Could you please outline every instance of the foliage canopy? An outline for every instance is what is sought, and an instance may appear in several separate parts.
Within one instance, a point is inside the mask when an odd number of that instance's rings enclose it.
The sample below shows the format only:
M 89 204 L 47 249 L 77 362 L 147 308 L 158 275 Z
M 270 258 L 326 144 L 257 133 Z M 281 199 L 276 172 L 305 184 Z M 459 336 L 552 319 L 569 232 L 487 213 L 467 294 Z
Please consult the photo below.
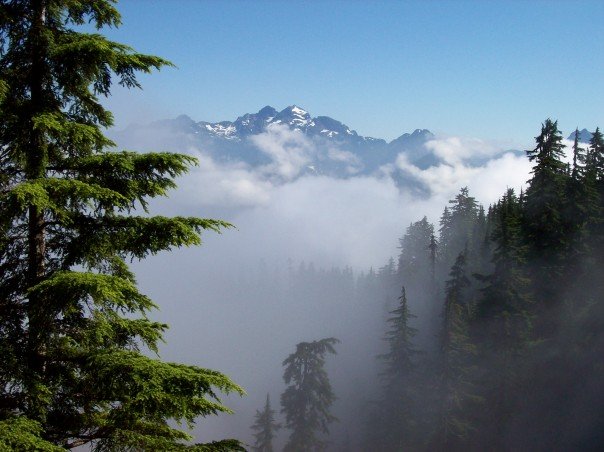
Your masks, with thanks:
M 155 351 L 167 326 L 147 318 L 155 303 L 139 291 L 126 262 L 176 247 L 198 245 L 202 230 L 218 231 L 231 225 L 219 220 L 184 217 L 168 218 L 148 215 L 148 199 L 164 195 L 176 185 L 172 181 L 196 161 L 185 155 L 163 153 L 143 154 L 110 150 L 114 143 L 103 135 L 103 129 L 112 125 L 112 114 L 102 106 L 100 98 L 109 95 L 114 81 L 127 88 L 140 87 L 136 76 L 171 64 L 162 58 L 138 53 L 128 46 L 108 40 L 100 34 L 84 32 L 81 26 L 90 22 L 97 29 L 120 26 L 120 17 L 113 0 L 12 0 L 0 4 L 0 302 L 0 444 L 19 449 L 57 450 L 91 443 L 96 450 L 240 450 L 239 442 L 229 440 L 203 445 L 184 445 L 191 437 L 168 422 L 173 419 L 190 427 L 196 418 L 230 411 L 219 400 L 217 391 L 243 393 L 242 389 L 221 373 L 193 366 L 164 362 L 148 354 Z M 136 209 L 145 211 L 145 216 L 134 215 Z

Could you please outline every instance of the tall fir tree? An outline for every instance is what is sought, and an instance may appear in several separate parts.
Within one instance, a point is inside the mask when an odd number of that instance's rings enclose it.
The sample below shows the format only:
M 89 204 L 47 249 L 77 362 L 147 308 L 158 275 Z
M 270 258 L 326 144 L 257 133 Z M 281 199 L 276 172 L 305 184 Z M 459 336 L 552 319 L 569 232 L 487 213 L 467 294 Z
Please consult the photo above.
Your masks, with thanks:
M 586 196 L 586 212 L 588 227 L 594 254 L 601 256 L 604 254 L 604 136 L 598 127 L 596 128 L 590 141 L 587 151 L 585 167 L 585 179 L 584 177 Z
M 255 442 L 252 449 L 257 452 L 273 452 L 273 440 L 277 432 L 280 428 L 280 424 L 275 421 L 275 411 L 271 407 L 269 394 L 267 394 L 265 405 L 262 411 L 256 410 L 255 421 L 251 428 L 254 432 Z
M 585 227 L 588 221 L 590 206 L 590 193 L 592 184 L 590 184 L 587 178 L 586 169 L 587 157 L 586 150 L 580 146 L 578 127 L 575 132 L 575 137 L 572 149 L 572 154 L 573 160 L 570 178 L 567 179 L 565 211 L 566 216 L 565 221 L 569 226 L 569 231 L 574 237 L 573 239 L 575 247 L 580 247 L 584 240 Z
M 399 255 L 399 271 L 402 275 L 405 282 L 412 282 L 418 275 L 424 280 L 430 271 L 430 251 L 431 238 L 434 234 L 434 226 L 429 222 L 425 216 L 420 221 L 414 222 L 408 227 L 404 236 L 399 239 L 399 247 L 401 251 Z
M 439 418 L 436 426 L 437 430 L 430 445 L 430 449 L 445 450 L 462 450 L 467 448 L 470 434 L 475 428 L 471 415 L 473 408 L 480 398 L 477 394 L 474 379 L 475 359 L 477 352 L 476 346 L 471 340 L 469 328 L 471 313 L 471 307 L 467 298 L 467 292 L 471 283 L 466 273 L 466 251 L 461 251 L 451 269 L 449 280 L 446 283 L 446 293 L 443 314 L 443 327 L 441 335 L 439 396 Z
M 478 204 L 475 198 L 469 195 L 469 191 L 467 187 L 463 187 L 453 200 L 449 201 L 449 208 L 445 208 L 441 221 L 440 236 L 439 241 L 441 248 L 441 261 L 445 274 L 454 262 L 459 253 L 466 249 L 473 253 L 473 234 L 479 212 Z
M 477 306 L 477 314 L 474 322 L 475 338 L 480 345 L 481 381 L 481 391 L 489 410 L 480 419 L 482 446 L 486 448 L 505 449 L 507 428 L 517 409 L 518 401 L 521 396 L 519 392 L 521 374 L 519 370 L 530 341 L 531 325 L 530 315 L 532 300 L 530 292 L 530 282 L 526 275 L 526 246 L 523 240 L 521 225 L 522 207 L 512 188 L 508 191 L 493 208 L 491 214 L 493 226 L 491 237 L 494 243 L 493 261 L 494 269 L 491 275 L 485 276 L 475 275 L 487 285 L 481 290 L 482 294 Z
M 391 316 L 387 321 L 390 327 L 384 338 L 388 347 L 388 352 L 377 357 L 384 363 L 384 369 L 381 375 L 383 383 L 382 392 L 382 397 L 377 406 L 376 415 L 373 427 L 373 438 L 372 445 L 377 449 L 386 451 L 391 450 L 412 450 L 418 446 L 418 437 L 417 432 L 420 416 L 418 398 L 421 394 L 416 373 L 417 359 L 418 352 L 413 341 L 417 330 L 409 325 L 410 320 L 415 317 L 409 311 L 405 288 L 403 286 L 397 309 L 390 312 Z
M 230 411 L 219 401 L 216 390 L 243 393 L 239 387 L 219 372 L 181 364 L 168 363 L 152 357 L 167 325 L 149 320 L 148 313 L 156 305 L 137 289 L 135 279 L 125 262 L 172 248 L 199 244 L 201 230 L 218 231 L 230 225 L 222 221 L 196 218 L 148 216 L 147 199 L 165 195 L 174 185 L 173 178 L 187 171 L 194 159 L 184 155 L 162 153 L 144 154 L 107 150 L 114 144 L 103 135 L 103 129 L 112 125 L 112 114 L 103 107 L 98 97 L 108 96 L 114 81 L 128 88 L 139 87 L 136 75 L 171 64 L 164 59 L 135 52 L 126 45 L 110 41 L 98 33 L 85 33 L 80 26 L 91 22 L 97 29 L 120 26 L 120 16 L 111 0 L 23 0 L 2 2 L 0 9 L 0 76 L 4 95 L 0 108 L 0 352 L 0 442 L 18 450 L 57 446 L 68 449 L 87 444 L 97 450 L 221 450 L 242 448 L 235 440 L 202 445 L 185 445 L 192 437 L 174 426 L 173 420 L 190 426 L 196 418 Z M 144 215 L 134 215 L 142 207 Z
M 530 255 L 534 270 L 533 281 L 537 286 L 535 292 L 539 294 L 539 306 L 549 308 L 557 303 L 559 291 L 559 283 L 562 279 L 564 252 L 568 244 L 568 225 L 563 214 L 564 208 L 567 201 L 565 189 L 568 177 L 566 165 L 562 160 L 564 156 L 564 146 L 557 122 L 548 119 L 542 124 L 541 133 L 536 139 L 536 148 L 527 152 L 529 160 L 535 164 L 532 170 L 532 174 L 525 196 L 525 208 L 524 223 Z M 545 319 L 542 324 L 545 334 L 550 334 L 555 327 L 551 319 Z
M 292 431 L 284 448 L 285 452 L 313 452 L 326 450 L 327 443 L 319 434 L 329 434 L 329 424 L 337 420 L 330 412 L 330 408 L 335 398 L 325 367 L 325 354 L 336 354 L 334 345 L 340 341 L 334 338 L 326 338 L 318 341 L 298 343 L 295 351 L 282 362 L 285 368 L 283 377 L 287 387 L 281 397 L 282 411 L 285 415 L 285 426 Z

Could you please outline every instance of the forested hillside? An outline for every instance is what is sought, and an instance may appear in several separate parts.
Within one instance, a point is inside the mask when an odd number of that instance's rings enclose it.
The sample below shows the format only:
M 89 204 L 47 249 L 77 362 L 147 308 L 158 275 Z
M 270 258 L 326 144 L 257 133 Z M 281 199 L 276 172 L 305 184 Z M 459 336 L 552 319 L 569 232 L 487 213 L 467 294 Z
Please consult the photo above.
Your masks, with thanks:
M 595 450 L 604 444 L 604 392 L 600 386 L 604 376 L 604 306 L 602 297 L 604 286 L 604 144 L 600 130 L 596 130 L 587 145 L 579 142 L 577 133 L 572 149 L 565 150 L 556 122 L 547 119 L 536 141 L 536 147 L 526 153 L 535 167 L 524 191 L 517 192 L 510 187 L 498 202 L 484 209 L 466 187 L 445 207 L 437 229 L 424 218 L 411 224 L 401 239 L 398 266 L 388 265 L 376 278 L 391 291 L 390 300 L 399 300 L 385 327 L 386 354 L 380 355 L 382 396 L 367 415 L 366 450 Z M 563 161 L 565 151 L 569 150 L 572 163 Z M 417 312 L 409 311 L 408 300 L 412 300 Z
M 314 116 L 294 105 L 278 111 L 270 106 L 232 121 L 196 122 L 184 116 L 129 129 L 136 151 L 123 150 L 106 135 L 115 122 L 107 97 L 140 86 L 139 77 L 174 64 L 109 38 L 122 21 L 114 0 L 5 0 L 0 2 L 0 451 L 274 451 L 604 451 L 604 138 L 599 129 L 574 131 L 572 145 L 564 141 L 557 122 L 547 118 L 527 154 L 482 139 L 434 135 L 424 128 L 388 141 L 363 136 L 329 116 Z M 482 6 L 440 3 L 441 15 L 417 2 L 390 2 L 376 17 L 362 2 L 336 3 L 339 14 L 352 7 L 354 22 L 333 21 L 331 6 L 320 20 L 290 26 L 303 15 L 302 2 L 277 2 L 256 10 L 256 2 L 123 2 L 145 40 L 160 37 L 196 64 L 219 56 L 248 65 L 196 67 L 185 96 L 192 97 L 194 83 L 222 104 L 230 96 L 246 109 L 257 100 L 240 98 L 265 88 L 284 97 L 310 92 L 327 105 L 348 103 L 367 124 L 378 113 L 403 104 L 412 121 L 424 121 L 443 101 L 462 108 L 468 99 L 480 99 L 458 119 L 471 125 L 467 133 L 501 122 L 477 117 L 483 106 L 500 99 L 496 114 L 529 111 L 509 129 L 533 123 L 535 98 L 555 89 L 553 82 L 493 50 L 491 35 L 504 36 L 514 57 L 526 33 L 509 32 L 521 16 L 539 38 L 553 40 L 550 11 L 530 6 L 532 16 L 520 14 L 520 3 L 494 34 L 492 26 L 504 9 L 482 16 L 483 31 L 474 20 Z M 175 16 L 160 27 L 205 33 L 176 45 L 175 34 L 139 18 L 151 10 L 162 21 L 180 9 L 192 23 Z M 577 57 L 602 31 L 585 23 L 598 15 L 586 8 L 575 11 L 587 40 L 568 44 Z M 473 33 L 454 46 L 455 32 L 443 33 L 455 13 L 462 19 L 454 30 Z M 538 68 L 559 48 L 541 46 L 546 51 L 526 53 Z M 596 89 L 580 121 L 599 120 Z M 345 24 L 339 39 L 308 31 L 314 27 L 330 32 Z M 565 80 L 577 70 L 561 72 L 547 64 L 554 81 Z M 185 84 L 159 82 L 166 97 Z M 584 71 L 572 90 L 594 85 Z M 503 75 L 501 91 L 491 98 L 492 80 Z M 175 188 L 179 175 L 185 182 L 169 201 L 158 202 Z M 202 256 L 184 249 L 201 243 L 206 240 Z M 398 67 L 405 69 L 387 84 L 380 81 Z M 524 104 L 508 102 L 508 93 L 518 91 Z M 252 76 L 260 65 L 277 77 Z M 300 80 L 275 88 L 294 71 Z M 508 68 L 522 68 L 515 78 L 501 68 L 503 60 Z M 438 221 L 433 207 L 449 200 Z M 418 50 L 424 42 L 436 42 L 429 54 Z M 226 29 L 231 47 L 216 44 Z M 403 17 L 415 10 L 403 27 L 391 8 Z M 276 68 L 277 55 L 286 56 L 287 67 Z M 423 69 L 411 84 L 405 77 L 417 68 Z M 436 120 L 436 131 L 456 124 Z M 287 16 L 272 16 L 267 10 L 285 9 Z M 324 74 L 305 70 L 323 64 Z M 208 209 L 210 218 L 189 215 Z M 345 68 L 337 78 L 323 75 Z M 363 72 L 355 87 L 347 82 Z M 347 54 L 355 64 L 341 64 Z M 319 55 L 331 46 L 328 59 Z M 411 131 L 408 117 L 400 122 Z

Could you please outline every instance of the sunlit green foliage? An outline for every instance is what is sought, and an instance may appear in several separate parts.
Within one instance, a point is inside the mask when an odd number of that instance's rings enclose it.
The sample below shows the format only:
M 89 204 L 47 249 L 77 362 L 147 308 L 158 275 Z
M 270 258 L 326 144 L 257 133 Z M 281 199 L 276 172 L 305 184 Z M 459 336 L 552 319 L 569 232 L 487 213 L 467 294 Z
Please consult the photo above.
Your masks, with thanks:
M 171 64 L 162 58 L 141 54 L 122 44 L 110 41 L 100 34 L 83 32 L 79 26 L 90 22 L 98 28 L 120 26 L 120 17 L 112 0 L 27 0 L 2 2 L 0 9 L 0 349 L 0 447 L 22 450 L 54 450 L 85 445 L 101 450 L 242 450 L 237 440 L 195 445 L 187 444 L 191 437 L 170 420 L 190 428 L 197 417 L 229 412 L 217 394 L 244 391 L 220 372 L 153 359 L 166 326 L 147 317 L 156 304 L 140 292 L 126 262 L 177 247 L 201 244 L 200 233 L 205 230 L 217 232 L 231 225 L 219 220 L 181 217 L 172 218 L 148 216 L 148 199 L 164 195 L 175 186 L 174 180 L 196 162 L 190 156 L 165 153 L 141 154 L 112 150 L 113 143 L 103 135 L 103 129 L 112 125 L 112 114 L 103 107 L 100 98 L 109 95 L 114 82 L 129 88 L 139 86 L 136 76 Z M 145 211 L 145 216 L 134 216 L 136 209 Z

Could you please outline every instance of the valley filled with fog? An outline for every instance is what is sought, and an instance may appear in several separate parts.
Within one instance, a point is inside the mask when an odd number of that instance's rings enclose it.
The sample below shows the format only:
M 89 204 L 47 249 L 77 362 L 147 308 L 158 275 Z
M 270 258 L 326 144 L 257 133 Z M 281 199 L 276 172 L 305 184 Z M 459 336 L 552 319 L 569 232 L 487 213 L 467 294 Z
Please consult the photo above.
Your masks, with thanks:
M 236 227 L 220 234 L 206 233 L 203 246 L 166 252 L 134 265 L 141 288 L 162 307 L 153 317 L 170 325 L 161 357 L 223 371 L 246 389 L 246 397 L 230 396 L 226 401 L 236 414 L 200 420 L 193 433 L 208 440 L 233 436 L 253 445 L 251 423 L 269 393 L 273 409 L 280 412 L 279 398 L 284 389 L 282 363 L 299 342 L 338 337 L 337 355 L 328 359 L 327 368 L 337 399 L 331 412 L 340 420 L 331 426 L 330 445 L 359 451 L 366 435 L 366 419 L 362 416 L 379 397 L 380 364 L 377 355 L 385 352 L 386 321 L 400 294 L 399 259 L 401 240 L 410 225 L 424 217 L 437 228 L 443 210 L 464 186 L 484 208 L 497 202 L 509 187 L 521 192 L 530 178 L 531 164 L 523 151 L 507 149 L 489 140 L 470 137 L 436 136 L 424 129 L 401 136 L 398 147 L 366 148 L 331 134 L 313 135 L 308 124 L 317 121 L 297 106 L 281 111 L 281 122 L 269 124 L 266 118 L 251 117 L 262 122 L 252 131 L 241 135 L 233 125 L 230 136 L 212 134 L 199 138 L 199 126 L 214 133 L 214 129 L 185 117 L 126 128 L 113 134 L 119 147 L 144 151 L 173 150 L 196 157 L 200 163 L 177 181 L 178 187 L 168 198 L 152 202 L 151 212 L 164 215 L 192 215 L 224 219 Z M 419 317 L 411 322 L 419 329 L 418 347 L 428 351 L 436 347 L 442 306 L 430 305 L 422 295 L 421 282 L 416 281 L 409 302 L 410 311 Z M 276 444 L 283 446 L 288 432 L 280 430 Z

